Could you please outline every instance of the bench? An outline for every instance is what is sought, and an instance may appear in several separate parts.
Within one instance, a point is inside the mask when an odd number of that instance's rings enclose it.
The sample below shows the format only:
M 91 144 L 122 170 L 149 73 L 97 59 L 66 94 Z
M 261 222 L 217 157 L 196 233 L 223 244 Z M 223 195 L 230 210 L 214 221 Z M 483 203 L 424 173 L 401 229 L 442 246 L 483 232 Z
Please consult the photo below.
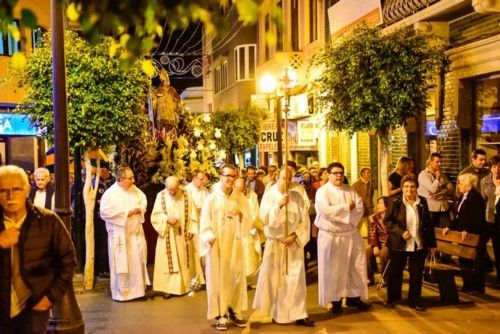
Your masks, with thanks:
M 480 236 L 475 234 L 468 234 L 466 239 L 462 241 L 462 232 L 450 230 L 444 237 L 441 228 L 435 228 L 435 233 L 437 244 L 437 250 L 442 253 L 471 260 L 475 260 L 477 256 Z M 455 276 L 460 276 L 471 275 L 474 269 L 464 268 L 458 265 L 436 263 L 436 267 L 433 268 L 434 276 L 438 284 L 441 303 L 443 305 L 454 305 L 460 303 L 457 287 L 455 281 Z

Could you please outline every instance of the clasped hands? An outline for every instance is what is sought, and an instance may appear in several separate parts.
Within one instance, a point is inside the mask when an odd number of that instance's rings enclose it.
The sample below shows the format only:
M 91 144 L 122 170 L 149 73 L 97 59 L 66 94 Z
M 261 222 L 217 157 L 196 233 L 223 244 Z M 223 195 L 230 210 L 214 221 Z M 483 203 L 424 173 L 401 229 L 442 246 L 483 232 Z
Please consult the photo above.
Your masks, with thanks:
M 134 215 L 139 214 L 141 213 L 141 209 L 140 208 L 137 208 L 133 209 L 129 211 L 127 216 L 130 217 Z
M 8 228 L 0 233 L 0 248 L 9 248 L 17 244 L 19 239 L 20 232 L 19 229 L 15 228 Z

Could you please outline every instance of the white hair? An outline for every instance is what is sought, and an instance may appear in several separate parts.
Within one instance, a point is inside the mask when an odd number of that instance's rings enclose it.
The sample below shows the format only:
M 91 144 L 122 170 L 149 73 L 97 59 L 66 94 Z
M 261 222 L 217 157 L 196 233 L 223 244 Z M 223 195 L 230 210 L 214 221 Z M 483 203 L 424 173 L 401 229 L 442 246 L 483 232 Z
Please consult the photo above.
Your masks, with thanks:
M 472 188 L 476 188 L 477 184 L 478 178 L 477 176 L 471 173 L 466 173 L 458 176 L 458 179 L 460 183 L 465 183 L 463 184 L 471 185 Z
M 9 176 L 17 175 L 21 177 L 23 184 L 24 188 L 29 188 L 30 186 L 27 174 L 26 173 L 23 169 L 17 166 L 13 165 L 6 165 L 0 167 L 0 179 L 4 178 L 5 177 L 11 177 Z
M 48 169 L 43 167 L 40 167 L 36 169 L 35 170 L 33 173 L 36 178 L 38 176 L 48 178 L 50 177 L 50 173 Z

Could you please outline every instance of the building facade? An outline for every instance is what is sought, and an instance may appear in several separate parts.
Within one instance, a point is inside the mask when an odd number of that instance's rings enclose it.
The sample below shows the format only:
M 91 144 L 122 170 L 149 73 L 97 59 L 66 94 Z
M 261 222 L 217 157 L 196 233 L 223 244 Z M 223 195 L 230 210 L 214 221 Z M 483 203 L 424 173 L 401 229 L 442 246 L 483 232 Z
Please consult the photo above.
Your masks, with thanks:
M 383 14 L 387 33 L 397 28 L 412 26 L 427 33 L 439 35 L 449 41 L 446 52 L 450 60 L 449 70 L 442 75 L 441 85 L 429 94 L 431 105 L 426 114 L 418 122 L 416 133 L 405 137 L 403 133 L 397 133 L 393 136 L 397 142 L 395 149 L 411 155 L 413 149 L 421 152 L 420 168 L 424 167 L 425 157 L 432 151 L 439 151 L 445 156 L 444 170 L 455 180 L 460 170 L 470 164 L 470 156 L 473 149 L 480 148 L 486 151 L 489 157 L 500 153 L 500 2 L 483 0 L 463 1 L 456 0 L 412 1 L 418 6 L 413 10 L 404 7 L 405 1 L 389 1 L 384 2 Z
M 18 19 L 12 23 L 17 26 L 21 36 L 20 40 L 16 40 L 10 33 L 6 34 L 0 33 L 0 79 L 0 129 L 0 164 L 15 164 L 27 170 L 34 170 L 44 158 L 44 145 L 41 145 L 36 135 L 36 129 L 31 127 L 28 120 L 25 116 L 13 114 L 12 111 L 22 99 L 25 93 L 23 89 L 18 87 L 18 83 L 9 73 L 9 68 L 12 57 L 16 52 L 23 52 L 28 58 L 32 53 L 37 43 L 41 38 L 42 34 L 48 30 L 50 23 L 50 3 L 46 1 L 19 0 L 14 12 L 16 18 L 21 16 L 20 8 L 28 8 L 36 13 L 38 28 L 32 29 L 21 25 Z

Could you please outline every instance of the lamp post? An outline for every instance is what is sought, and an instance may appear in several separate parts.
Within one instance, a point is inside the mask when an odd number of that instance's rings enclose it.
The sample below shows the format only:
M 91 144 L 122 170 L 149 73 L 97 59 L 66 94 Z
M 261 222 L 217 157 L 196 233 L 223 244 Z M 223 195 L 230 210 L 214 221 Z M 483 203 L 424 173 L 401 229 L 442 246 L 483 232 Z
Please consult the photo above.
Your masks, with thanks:
M 273 76 L 269 74 L 265 74 L 262 78 L 260 82 L 260 87 L 263 92 L 267 95 L 268 108 L 270 108 L 270 102 L 272 94 L 275 94 L 273 99 L 274 103 L 274 111 L 276 114 L 276 125 L 277 157 L 277 163 L 279 169 L 283 164 L 283 157 L 282 134 L 282 122 L 281 107 L 278 93 L 277 88 L 277 84 L 276 80 Z
M 67 229 L 70 230 L 70 224 L 69 220 L 71 212 L 69 200 L 69 154 L 66 89 L 64 46 L 64 31 L 63 22 L 64 18 L 63 3 L 57 0 L 51 0 L 52 55 L 52 71 L 54 115 L 55 181 L 56 190 L 55 195 L 55 211 L 64 223 Z M 50 333 L 84 333 L 84 325 L 81 313 L 77 303 L 73 288 L 72 281 L 68 287 L 62 298 L 55 303 L 52 309 L 52 315 L 50 319 L 47 331 Z

